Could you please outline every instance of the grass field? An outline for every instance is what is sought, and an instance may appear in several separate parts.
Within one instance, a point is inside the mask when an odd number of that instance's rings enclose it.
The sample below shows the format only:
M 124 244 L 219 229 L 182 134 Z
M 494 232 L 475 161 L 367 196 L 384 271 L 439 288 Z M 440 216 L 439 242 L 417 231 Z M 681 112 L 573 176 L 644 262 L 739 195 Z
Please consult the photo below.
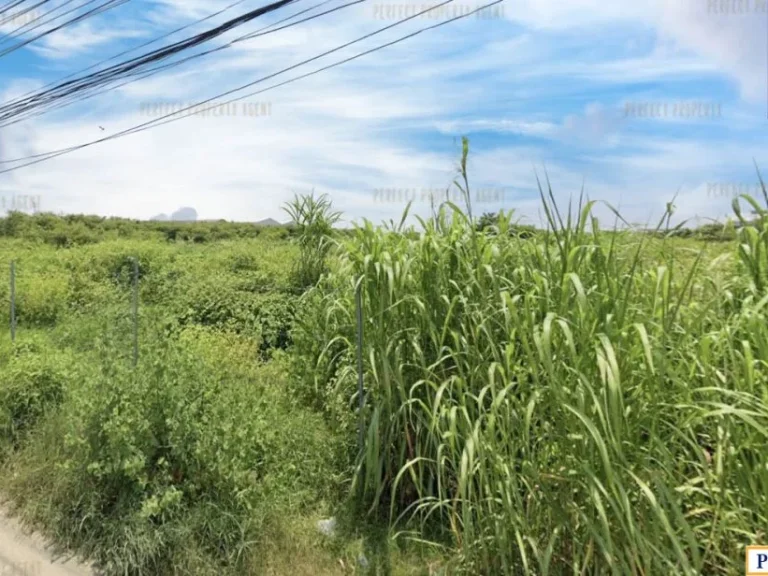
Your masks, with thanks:
M 350 232 L 336 232 L 331 207 L 314 198 L 297 199 L 290 207 L 297 228 L 257 229 L 249 225 L 145 223 L 94 218 L 14 215 L 1 221 L 0 268 L 15 260 L 18 327 L 13 346 L 7 329 L 0 340 L 0 480 L 2 495 L 22 518 L 63 545 L 99 562 L 109 574 L 741 574 L 746 544 L 768 544 L 768 220 L 761 216 L 722 241 L 660 233 L 601 230 L 586 204 L 561 215 L 545 189 L 541 200 L 551 220 L 549 230 L 520 235 L 506 214 L 480 232 L 465 212 L 447 204 L 414 230 L 365 224 Z M 364 449 L 359 452 L 355 295 L 359 283 L 363 303 Z M 139 265 L 139 360 L 133 368 L 132 257 Z M 338 518 L 338 534 L 332 538 L 317 532 L 318 519 Z M 0 297 L 9 302 L 9 284 L 1 282 Z M 7 305 L 0 320 L 10 325 Z

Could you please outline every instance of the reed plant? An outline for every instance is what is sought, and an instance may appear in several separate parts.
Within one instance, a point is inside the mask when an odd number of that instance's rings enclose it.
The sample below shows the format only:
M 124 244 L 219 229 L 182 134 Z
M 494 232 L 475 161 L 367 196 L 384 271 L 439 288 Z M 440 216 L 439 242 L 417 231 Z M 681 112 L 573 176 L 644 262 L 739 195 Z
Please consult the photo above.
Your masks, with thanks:
M 365 442 L 356 459 L 355 493 L 372 513 L 387 513 L 394 530 L 405 537 L 426 539 L 455 552 L 462 569 L 474 574 L 737 574 L 743 567 L 745 545 L 765 543 L 768 519 L 768 218 L 755 199 L 748 199 L 759 217 L 741 226 L 736 268 L 668 243 L 662 236 L 670 214 L 659 223 L 662 239 L 617 227 L 604 231 L 593 214 L 594 202 L 582 201 L 562 212 L 547 181 L 538 185 L 548 227 L 534 240 L 507 233 L 514 226 L 513 213 L 500 213 L 494 234 L 479 233 L 468 209 L 446 202 L 414 230 L 401 223 L 383 228 L 366 221 L 357 227 L 333 271 L 306 295 L 295 339 L 308 389 L 338 417 L 340 406 L 356 407 L 354 293 L 358 282 L 363 290 L 365 390 Z M 465 144 L 461 188 L 469 196 Z

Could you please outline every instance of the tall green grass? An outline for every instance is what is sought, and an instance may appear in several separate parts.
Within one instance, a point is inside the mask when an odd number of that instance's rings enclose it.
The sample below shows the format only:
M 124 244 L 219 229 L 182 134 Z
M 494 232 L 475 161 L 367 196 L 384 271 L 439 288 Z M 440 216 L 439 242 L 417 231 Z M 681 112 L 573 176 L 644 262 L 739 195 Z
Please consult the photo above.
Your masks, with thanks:
M 738 269 L 729 273 L 722 259 L 708 260 L 643 234 L 601 229 L 588 202 L 561 214 L 550 189 L 539 185 L 549 227 L 543 237 L 528 241 L 510 233 L 512 214 L 500 214 L 496 234 L 479 233 L 467 213 L 447 202 L 431 218 L 419 220 L 418 235 L 402 227 L 378 228 L 366 221 L 347 243 L 336 268 L 307 295 L 295 337 L 299 371 L 316 401 L 350 430 L 350 450 L 354 450 L 350 411 L 354 404 L 354 292 L 357 281 L 363 284 L 366 434 L 355 477 L 357 494 L 372 512 L 387 511 L 395 529 L 455 550 L 461 566 L 472 574 L 735 574 L 743 567 L 744 545 L 765 543 L 768 520 L 768 220 L 764 209 L 740 230 Z
M 300 292 L 317 283 L 320 278 L 327 270 L 327 258 L 333 247 L 332 231 L 334 226 L 341 218 L 341 213 L 332 211 L 330 199 L 326 195 L 322 195 L 316 198 L 313 194 L 302 196 L 296 195 L 293 200 L 285 205 L 284 210 L 291 218 L 291 223 L 295 227 L 299 250 L 299 256 L 294 265 L 292 273 L 295 286 Z

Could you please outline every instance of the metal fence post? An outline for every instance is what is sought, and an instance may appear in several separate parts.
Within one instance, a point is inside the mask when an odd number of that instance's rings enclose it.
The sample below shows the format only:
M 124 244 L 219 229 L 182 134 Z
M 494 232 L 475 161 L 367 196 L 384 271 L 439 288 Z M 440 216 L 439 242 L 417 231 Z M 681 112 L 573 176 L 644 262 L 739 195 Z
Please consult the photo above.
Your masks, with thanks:
M 356 295 L 357 327 L 357 356 L 358 378 L 359 414 L 359 447 L 362 452 L 364 440 L 364 417 L 363 413 L 364 403 L 363 374 L 363 326 L 362 303 L 362 277 L 357 284 Z
M 11 341 L 15 342 L 16 321 L 15 306 L 15 261 L 11 261 L 10 266 L 10 319 Z
M 139 271 L 138 262 L 138 258 L 133 258 L 133 280 L 132 309 L 133 331 L 133 366 L 136 367 L 138 360 L 138 277 Z

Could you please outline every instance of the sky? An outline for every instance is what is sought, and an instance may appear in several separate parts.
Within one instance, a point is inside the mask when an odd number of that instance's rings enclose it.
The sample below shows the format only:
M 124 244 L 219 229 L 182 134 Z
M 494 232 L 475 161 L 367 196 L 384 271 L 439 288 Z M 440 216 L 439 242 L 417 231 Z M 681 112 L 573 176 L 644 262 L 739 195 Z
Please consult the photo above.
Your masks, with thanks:
M 597 202 L 595 212 L 606 225 L 614 225 L 613 207 L 632 224 L 654 225 L 674 198 L 674 221 L 697 225 L 731 216 L 733 195 L 757 192 L 757 169 L 768 179 L 768 8 L 765 0 L 507 0 L 452 22 L 484 4 L 459 0 L 395 26 L 400 19 L 435 6 L 436 2 L 364 0 L 319 18 L 236 43 L 205 57 L 71 105 L 0 129 L 0 171 L 19 165 L 8 161 L 90 142 L 259 80 L 383 28 L 379 33 L 230 95 L 243 100 L 204 115 L 186 113 L 177 121 L 105 142 L 0 175 L 0 212 L 31 197 L 42 211 L 145 219 L 193 206 L 200 219 L 247 221 L 288 218 L 281 207 L 296 194 L 326 194 L 346 222 L 399 220 L 410 198 L 413 214 L 428 214 L 431 194 L 455 198 L 462 137 L 469 138 L 468 174 L 473 213 L 513 210 L 522 223 L 541 224 L 539 184 L 550 187 L 563 210 L 582 195 Z M 225 8 L 234 0 L 130 0 L 113 9 L 0 57 L 0 103 L 11 100 Z M 190 53 L 216 47 L 318 4 L 320 0 L 300 0 L 231 31 Z M 131 57 L 212 27 L 268 2 L 244 0 L 221 14 L 124 57 Z M 406 40 L 288 84 L 272 86 L 410 35 Z M 29 15 L 0 24 L 0 53 L 19 40 L 8 37 Z M 329 0 L 303 17 L 346 4 L 343 0 Z

